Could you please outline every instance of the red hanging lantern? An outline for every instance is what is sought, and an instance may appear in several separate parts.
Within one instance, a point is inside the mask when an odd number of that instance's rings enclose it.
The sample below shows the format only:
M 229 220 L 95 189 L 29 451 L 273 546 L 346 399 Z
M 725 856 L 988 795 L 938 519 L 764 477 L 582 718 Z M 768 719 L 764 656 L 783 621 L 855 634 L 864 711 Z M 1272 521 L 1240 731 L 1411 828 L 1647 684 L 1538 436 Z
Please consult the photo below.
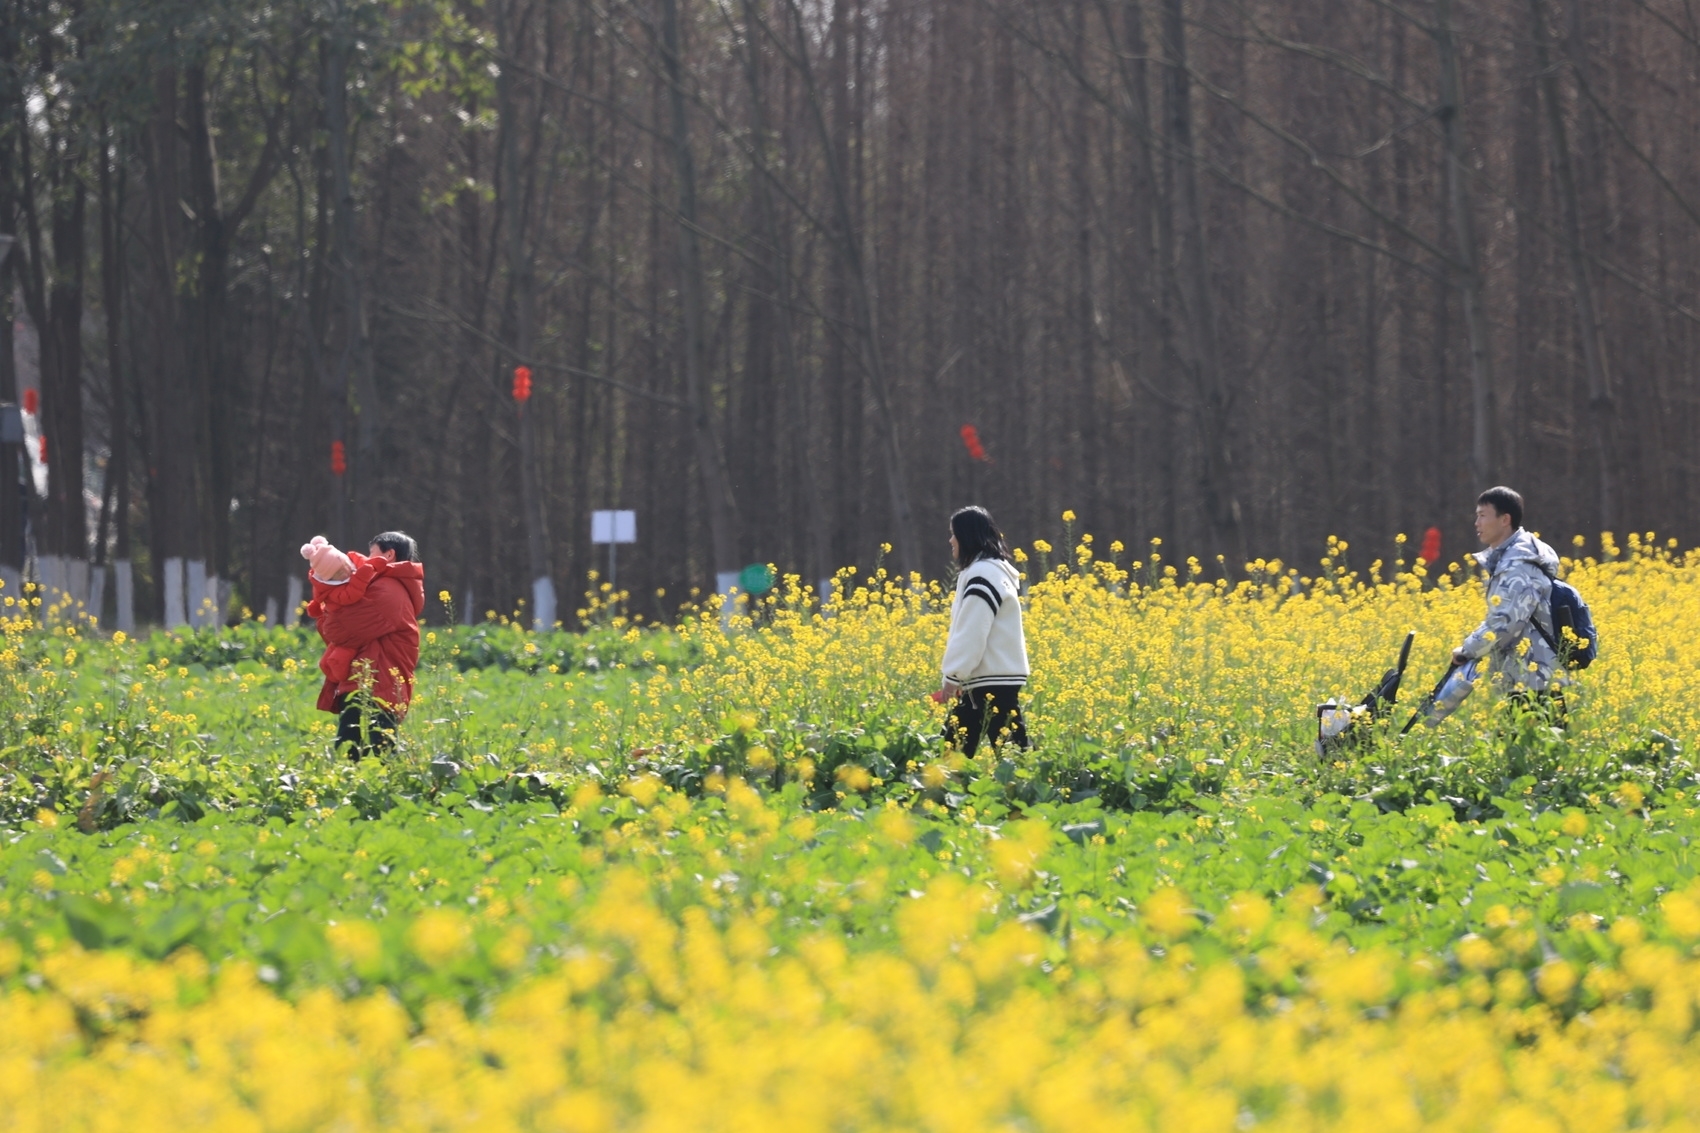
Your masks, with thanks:
M 48 462 L 48 440 L 45 434 L 40 434 L 38 437 L 38 450 L 39 462 L 45 466 Z
M 1426 564 L 1432 564 L 1438 562 L 1441 553 L 1442 537 L 1440 529 L 1436 526 L 1431 526 L 1425 533 L 1421 549 L 1419 553 L 1419 559 Z
M 975 426 L 971 424 L 964 424 L 959 431 L 970 459 L 979 462 L 990 462 Z
M 22 402 L 23 411 L 33 416 L 37 414 L 39 407 L 39 395 L 37 389 L 32 388 L 24 390 Z
M 532 392 L 532 372 L 529 367 L 522 365 L 515 368 L 513 378 L 512 396 L 516 402 L 522 404 L 529 400 Z
M 344 442 L 340 440 L 333 440 L 331 444 L 330 459 L 330 465 L 332 473 L 337 476 L 343 476 L 347 470 L 346 452 Z

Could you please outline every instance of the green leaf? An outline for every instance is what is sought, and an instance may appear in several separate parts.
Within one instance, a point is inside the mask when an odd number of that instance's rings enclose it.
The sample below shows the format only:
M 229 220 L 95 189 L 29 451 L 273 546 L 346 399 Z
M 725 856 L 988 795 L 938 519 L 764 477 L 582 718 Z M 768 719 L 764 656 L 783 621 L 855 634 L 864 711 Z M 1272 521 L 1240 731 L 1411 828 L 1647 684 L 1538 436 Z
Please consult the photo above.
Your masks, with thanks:
M 58 899 L 64 919 L 73 938 L 86 949 L 99 949 L 120 945 L 131 940 L 135 933 L 135 925 L 122 909 L 78 894 L 61 894 Z

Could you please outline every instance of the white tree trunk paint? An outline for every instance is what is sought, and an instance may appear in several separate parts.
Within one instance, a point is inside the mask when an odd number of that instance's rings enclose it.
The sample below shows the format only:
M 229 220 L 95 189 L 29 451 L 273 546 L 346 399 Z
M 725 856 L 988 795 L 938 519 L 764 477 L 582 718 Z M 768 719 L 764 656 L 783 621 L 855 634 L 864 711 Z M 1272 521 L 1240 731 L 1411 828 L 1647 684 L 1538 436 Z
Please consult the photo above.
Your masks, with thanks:
M 115 598 L 115 628 L 129 634 L 133 634 L 135 630 L 133 576 L 131 560 L 117 559 L 114 564 Z
M 300 622 L 305 583 L 299 572 L 292 572 L 287 579 L 285 606 L 283 617 L 285 625 L 295 625 Z
M 533 589 L 534 630 L 545 631 L 553 628 L 556 620 L 557 602 L 555 590 L 551 579 L 547 577 L 534 579 Z
M 165 627 L 169 630 L 175 630 L 188 625 L 188 613 L 184 588 L 184 562 L 179 556 L 163 559 L 162 567 Z
M 270 596 L 265 601 L 263 612 L 263 616 L 266 626 L 278 626 L 278 602 L 275 596 Z
M 107 565 L 90 566 L 88 597 L 85 611 L 90 621 L 98 627 L 104 623 L 104 603 L 108 571 Z
M 35 596 L 40 598 L 40 606 L 36 616 L 40 619 L 46 619 L 52 616 L 50 612 L 55 605 L 63 600 L 64 590 L 64 561 L 60 556 L 43 554 L 37 556 L 37 571 L 39 590 Z
M 731 620 L 734 616 L 742 612 L 745 604 L 739 600 L 744 596 L 738 588 L 739 572 L 717 572 L 717 590 L 723 600 L 721 610 L 721 629 L 729 629 Z
M 90 565 L 85 559 L 65 559 L 65 586 L 67 607 L 66 616 L 70 618 L 97 612 L 88 609 L 88 600 L 90 593 Z
M 210 623 L 208 615 L 209 603 L 212 598 L 207 589 L 208 578 L 205 559 L 188 560 L 186 567 L 186 592 L 188 622 L 192 628 L 198 629 Z

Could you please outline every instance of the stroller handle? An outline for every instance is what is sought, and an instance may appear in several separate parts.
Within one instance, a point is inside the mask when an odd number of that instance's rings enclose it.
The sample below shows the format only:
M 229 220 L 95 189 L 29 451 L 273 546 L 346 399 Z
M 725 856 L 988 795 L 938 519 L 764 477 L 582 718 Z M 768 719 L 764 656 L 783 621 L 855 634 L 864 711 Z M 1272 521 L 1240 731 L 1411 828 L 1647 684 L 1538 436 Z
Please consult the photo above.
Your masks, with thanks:
M 1421 717 L 1433 706 L 1441 691 L 1452 676 L 1461 666 L 1459 662 L 1453 661 L 1444 674 L 1431 691 L 1426 695 L 1400 732 L 1401 736 L 1411 731 Z

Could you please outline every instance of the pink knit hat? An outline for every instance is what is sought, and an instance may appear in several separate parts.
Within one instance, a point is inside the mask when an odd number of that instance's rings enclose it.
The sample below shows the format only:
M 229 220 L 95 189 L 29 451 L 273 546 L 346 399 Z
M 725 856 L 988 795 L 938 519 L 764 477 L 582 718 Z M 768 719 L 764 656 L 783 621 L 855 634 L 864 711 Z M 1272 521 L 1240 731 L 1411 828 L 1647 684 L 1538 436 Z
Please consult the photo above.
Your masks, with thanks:
M 346 576 L 353 573 L 353 563 L 344 553 L 334 546 L 323 535 L 317 535 L 300 548 L 300 555 L 311 564 L 311 570 L 314 576 L 325 582 L 339 568 Z

